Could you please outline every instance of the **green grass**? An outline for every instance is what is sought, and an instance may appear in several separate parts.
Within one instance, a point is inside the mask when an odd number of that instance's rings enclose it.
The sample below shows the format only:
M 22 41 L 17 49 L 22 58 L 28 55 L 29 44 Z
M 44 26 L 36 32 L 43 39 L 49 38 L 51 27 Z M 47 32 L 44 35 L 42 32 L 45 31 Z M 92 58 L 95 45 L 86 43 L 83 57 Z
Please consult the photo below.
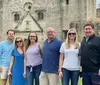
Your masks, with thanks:
M 78 85 L 82 85 L 82 78 L 80 78 L 78 84 Z M 0 85 L 1 85 L 1 78 L 0 80 Z M 7 85 L 8 85 L 8 84 L 7 83 Z M 61 85 L 61 84 L 60 83 L 60 85 Z
M 82 78 L 80 78 L 78 84 L 78 85 L 82 85 Z
M 82 78 L 79 78 L 78 85 L 82 85 Z M 61 82 L 60 85 L 62 85 Z

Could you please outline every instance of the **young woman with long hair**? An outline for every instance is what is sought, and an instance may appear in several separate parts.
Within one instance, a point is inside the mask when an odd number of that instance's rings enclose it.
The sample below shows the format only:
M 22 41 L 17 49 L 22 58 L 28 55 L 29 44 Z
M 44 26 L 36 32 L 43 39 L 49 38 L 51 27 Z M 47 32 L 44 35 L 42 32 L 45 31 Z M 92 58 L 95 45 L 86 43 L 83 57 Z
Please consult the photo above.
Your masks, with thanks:
M 12 55 L 10 64 L 8 74 L 8 76 L 11 76 L 11 85 L 26 85 L 26 80 L 23 75 L 24 71 L 24 56 L 25 58 L 24 54 L 25 50 L 24 52 L 24 43 L 21 37 L 17 37 L 15 40 L 15 49 L 13 49 L 12 54 L 10 55 Z
M 60 54 L 59 69 L 59 77 L 62 78 L 62 85 L 69 85 L 69 81 L 71 80 L 71 85 L 77 85 L 79 76 L 79 72 L 80 68 L 79 59 L 78 57 L 80 44 L 78 42 L 76 29 L 73 28 L 71 29 L 67 32 L 66 40 L 61 46 L 60 50 Z
M 33 84 L 38 85 L 39 85 L 39 76 L 41 71 L 42 65 L 42 59 L 41 54 L 42 48 L 39 42 L 38 43 L 38 38 L 36 33 L 34 32 L 30 32 L 28 37 L 28 41 L 26 45 L 26 50 L 25 48 L 26 52 L 26 60 L 24 66 L 24 68 L 25 72 L 24 72 L 26 75 L 26 77 L 28 85 L 35 85 Z M 35 84 L 34 82 L 35 80 Z

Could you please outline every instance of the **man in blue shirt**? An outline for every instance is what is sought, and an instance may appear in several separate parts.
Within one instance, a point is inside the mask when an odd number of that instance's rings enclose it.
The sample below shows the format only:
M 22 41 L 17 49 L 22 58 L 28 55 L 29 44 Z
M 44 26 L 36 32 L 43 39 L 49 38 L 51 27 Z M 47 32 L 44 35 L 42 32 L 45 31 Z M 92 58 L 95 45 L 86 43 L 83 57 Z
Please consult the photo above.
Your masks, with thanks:
M 8 73 L 8 69 L 10 62 L 11 53 L 14 47 L 14 41 L 13 43 L 15 32 L 14 30 L 8 30 L 7 33 L 7 40 L 5 40 L 1 42 L 0 43 L 0 68 L 2 83 L 2 85 L 6 85 L 7 79 L 8 75 L 7 77 Z
M 60 53 L 59 52 L 61 44 L 62 43 L 60 39 L 59 41 L 59 39 L 55 37 L 55 33 L 56 35 L 54 28 L 51 27 L 47 29 L 47 36 L 48 38 L 44 41 L 43 48 L 43 60 L 42 67 L 42 71 L 40 75 L 40 85 L 58 85 L 59 81 L 58 75 L 57 72 L 58 74 L 59 59 L 59 55 Z

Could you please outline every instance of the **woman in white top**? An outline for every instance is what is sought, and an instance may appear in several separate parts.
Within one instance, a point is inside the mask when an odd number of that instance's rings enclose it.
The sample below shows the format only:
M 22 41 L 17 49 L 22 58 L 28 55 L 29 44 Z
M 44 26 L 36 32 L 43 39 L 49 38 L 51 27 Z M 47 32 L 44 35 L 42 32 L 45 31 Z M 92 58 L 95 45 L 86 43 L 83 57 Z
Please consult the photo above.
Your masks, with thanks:
M 66 40 L 61 46 L 60 50 L 60 54 L 59 69 L 59 77 L 62 78 L 62 85 L 69 85 L 69 81 L 71 80 L 71 85 L 77 85 L 78 83 L 79 73 L 80 67 L 78 53 L 79 55 L 79 50 L 80 44 L 78 42 L 77 37 L 77 33 L 75 29 L 73 28 L 69 30 L 67 34 Z

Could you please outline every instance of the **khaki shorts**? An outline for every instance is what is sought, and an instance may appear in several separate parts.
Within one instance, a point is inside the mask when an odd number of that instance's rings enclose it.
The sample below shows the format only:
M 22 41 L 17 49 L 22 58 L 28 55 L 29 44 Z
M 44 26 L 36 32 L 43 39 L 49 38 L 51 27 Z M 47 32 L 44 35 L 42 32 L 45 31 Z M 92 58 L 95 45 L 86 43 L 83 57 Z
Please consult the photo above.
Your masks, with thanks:
M 49 73 L 41 72 L 40 76 L 39 77 L 40 81 L 40 85 L 59 85 L 59 78 L 57 74 L 55 73 Z
M 6 67 L 2 66 L 1 79 L 7 79 L 8 75 L 8 67 Z

